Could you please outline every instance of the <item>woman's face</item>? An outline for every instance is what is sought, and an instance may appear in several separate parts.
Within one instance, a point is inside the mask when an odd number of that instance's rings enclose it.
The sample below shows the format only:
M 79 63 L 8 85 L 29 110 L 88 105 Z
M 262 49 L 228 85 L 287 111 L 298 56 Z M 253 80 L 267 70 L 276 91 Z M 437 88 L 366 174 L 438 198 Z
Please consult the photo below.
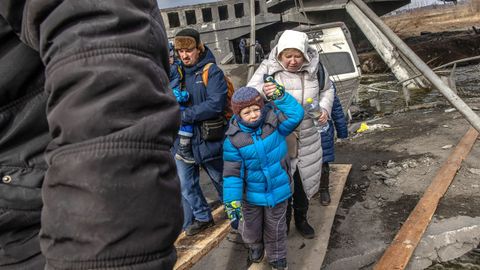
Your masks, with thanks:
M 294 72 L 298 71 L 302 66 L 305 60 L 302 52 L 296 49 L 285 49 L 281 52 L 280 57 L 280 59 L 279 59 L 282 64 L 287 70 L 287 71 Z
M 257 105 L 251 105 L 253 106 L 246 107 L 242 109 L 239 113 L 239 114 L 243 121 L 247 122 L 248 123 L 252 123 L 256 121 L 260 118 L 261 114 L 261 108 Z

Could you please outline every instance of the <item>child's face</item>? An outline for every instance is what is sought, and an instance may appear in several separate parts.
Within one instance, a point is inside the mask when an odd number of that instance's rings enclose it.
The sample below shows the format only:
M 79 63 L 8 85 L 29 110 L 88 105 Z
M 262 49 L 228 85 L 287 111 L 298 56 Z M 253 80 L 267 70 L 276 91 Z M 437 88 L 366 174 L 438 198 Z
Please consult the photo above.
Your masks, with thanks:
M 261 108 L 257 105 L 251 105 L 253 106 L 246 107 L 241 110 L 239 114 L 242 120 L 248 123 L 252 123 L 256 121 L 260 118 L 261 114 Z

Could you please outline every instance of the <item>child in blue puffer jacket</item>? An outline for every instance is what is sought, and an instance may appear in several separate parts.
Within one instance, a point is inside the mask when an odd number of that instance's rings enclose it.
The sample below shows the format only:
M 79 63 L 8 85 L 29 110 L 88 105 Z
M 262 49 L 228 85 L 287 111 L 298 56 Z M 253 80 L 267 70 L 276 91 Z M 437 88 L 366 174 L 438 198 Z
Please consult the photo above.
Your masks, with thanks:
M 232 227 L 238 227 L 243 239 L 249 246 L 249 261 L 254 262 L 261 262 L 265 250 L 269 262 L 274 269 L 287 269 L 286 252 L 286 212 L 288 199 L 292 194 L 290 187 L 289 165 L 286 138 L 298 125 L 304 117 L 304 111 L 300 104 L 288 93 L 282 93 L 278 96 L 269 96 L 277 99 L 265 105 L 263 98 L 255 88 L 243 87 L 236 91 L 232 97 L 231 103 L 234 114 L 231 121 L 224 144 L 224 159 L 223 184 L 225 209 L 232 222 Z

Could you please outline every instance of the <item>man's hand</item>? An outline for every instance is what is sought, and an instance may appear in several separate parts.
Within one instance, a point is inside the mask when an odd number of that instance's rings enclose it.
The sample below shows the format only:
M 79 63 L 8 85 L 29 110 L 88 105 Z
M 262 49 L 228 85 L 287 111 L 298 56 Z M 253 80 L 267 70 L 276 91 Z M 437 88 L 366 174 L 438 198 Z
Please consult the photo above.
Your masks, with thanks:
M 243 219 L 241 208 L 242 206 L 241 201 L 233 201 L 229 203 L 225 203 L 225 211 L 227 214 L 231 222 L 230 223 L 233 229 L 238 229 L 238 227 L 239 221 Z

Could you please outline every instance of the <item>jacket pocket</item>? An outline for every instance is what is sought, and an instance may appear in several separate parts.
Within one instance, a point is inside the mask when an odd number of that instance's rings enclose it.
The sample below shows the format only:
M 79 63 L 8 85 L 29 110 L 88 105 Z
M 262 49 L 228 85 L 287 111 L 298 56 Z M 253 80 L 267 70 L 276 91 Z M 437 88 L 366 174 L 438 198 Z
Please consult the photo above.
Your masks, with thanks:
M 8 265 L 16 265 L 20 262 L 32 257 L 40 253 L 40 249 L 38 235 L 40 228 L 40 220 L 42 204 L 41 193 L 41 187 L 44 173 L 43 169 L 35 169 L 12 166 L 0 165 L 0 267 Z
M 45 172 L 44 169 L 38 169 L 23 167 L 10 166 L 0 165 L 0 176 L 1 180 L 0 185 L 0 207 L 4 208 L 20 210 L 39 210 L 42 208 L 41 189 L 42 184 Z

